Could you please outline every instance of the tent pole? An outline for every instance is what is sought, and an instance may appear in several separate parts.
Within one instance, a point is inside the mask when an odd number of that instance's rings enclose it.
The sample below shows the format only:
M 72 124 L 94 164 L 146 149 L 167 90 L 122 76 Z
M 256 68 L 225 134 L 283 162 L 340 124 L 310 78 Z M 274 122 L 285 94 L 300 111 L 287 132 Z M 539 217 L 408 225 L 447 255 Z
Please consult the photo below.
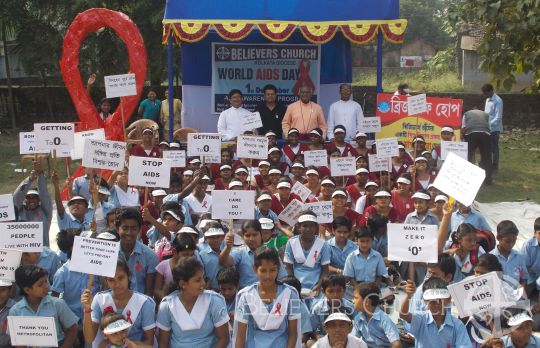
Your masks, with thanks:
M 381 29 L 379 27 L 378 31 L 377 40 L 377 66 L 376 77 L 377 81 L 376 90 L 377 93 L 382 93 L 383 91 L 382 83 L 383 65 L 383 34 Z
M 168 95 L 169 121 L 168 119 L 169 125 L 169 133 L 167 136 L 170 143 L 173 140 L 174 128 L 174 76 L 173 53 L 173 43 L 172 30 L 171 30 L 168 37 Z

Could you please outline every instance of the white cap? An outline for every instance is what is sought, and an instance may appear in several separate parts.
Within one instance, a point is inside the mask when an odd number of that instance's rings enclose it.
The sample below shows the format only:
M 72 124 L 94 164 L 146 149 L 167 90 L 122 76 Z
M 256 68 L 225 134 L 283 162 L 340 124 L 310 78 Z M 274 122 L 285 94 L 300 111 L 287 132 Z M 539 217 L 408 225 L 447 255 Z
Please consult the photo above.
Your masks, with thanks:
M 106 231 L 100 233 L 96 236 L 96 240 L 97 239 L 112 241 L 116 241 L 120 238 L 112 233 Z
M 163 211 L 160 215 L 161 219 L 163 219 L 164 215 L 167 214 L 171 215 L 172 217 L 178 221 L 183 223 L 184 222 L 183 219 L 180 218 L 175 211 L 171 210 L 165 210 L 167 211 Z
M 179 233 L 187 233 L 194 234 L 198 236 L 199 234 L 196 230 L 191 227 L 187 226 L 183 226 L 178 232 Z
M 441 128 L 441 133 L 444 132 L 448 132 L 453 133 L 454 131 L 455 130 L 451 127 L 447 126 Z
M 303 164 L 300 162 L 296 162 L 294 163 L 293 163 L 291 167 L 294 168 L 305 168 Z
M 206 227 L 209 223 L 216 222 L 215 220 L 209 219 L 204 219 L 199 222 L 199 228 L 202 229 Z
M 85 201 L 88 205 L 88 201 L 84 197 L 80 196 L 75 196 L 73 197 L 68 201 L 67 205 L 69 206 L 75 201 Z
M 238 186 L 242 186 L 243 188 L 243 184 L 240 181 L 236 180 L 234 180 L 229 183 L 228 188 L 231 189 L 233 187 Z
M 35 195 L 39 196 L 39 194 L 38 190 L 34 189 L 29 189 L 26 194 L 26 196 L 31 195 Z
M 334 134 L 339 133 L 344 133 L 346 132 L 344 128 L 340 127 L 336 127 L 333 132 Z
M 359 131 L 358 131 L 355 136 L 355 138 L 362 137 L 367 137 L 367 134 L 363 132 Z
M 428 162 L 428 160 L 424 157 L 420 156 L 416 158 L 415 159 L 414 161 L 415 163 L 419 161 L 423 161 Z
M 248 174 L 248 170 L 247 169 L 243 167 L 240 167 L 235 170 L 235 174 L 238 173 L 242 172 Z
M 274 229 L 275 225 L 273 220 L 269 218 L 260 218 L 259 221 L 261 225 L 262 228 L 265 229 L 269 230 L 270 229 Z
M 269 170 L 269 175 L 274 174 L 278 174 L 282 175 L 282 172 L 278 169 L 274 168 Z
M 370 186 L 374 186 L 376 187 L 380 186 L 375 182 L 373 181 L 369 181 L 365 184 L 364 188 L 366 188 Z
M 317 170 L 313 169 L 308 169 L 310 170 L 307 170 L 305 174 L 308 175 L 315 175 L 319 176 L 319 174 Z
M 321 185 L 323 185 L 330 184 L 328 185 L 336 186 L 336 184 L 331 180 L 327 178 L 327 179 L 322 180 Z
M 435 202 L 443 200 L 446 204 L 448 201 L 448 197 L 444 195 L 437 195 L 434 200 Z
M 149 127 L 147 127 L 143 129 L 141 133 L 141 134 L 145 134 L 145 133 L 149 132 L 153 134 L 153 129 Z
M 268 150 L 268 154 L 275 152 L 280 152 L 279 148 L 275 147 L 273 147 Z
M 369 174 L 369 170 L 368 170 L 365 168 L 358 168 L 355 173 L 356 174 L 360 174 L 362 173 Z
M 313 222 L 318 223 L 317 218 L 316 216 L 309 214 L 305 214 L 298 217 L 298 223 L 307 222 Z
M 265 165 L 270 166 L 270 163 L 268 161 L 264 160 L 263 160 L 258 163 L 258 167 L 262 166 L 260 165 Z
M 214 236 L 216 236 L 225 235 L 225 234 L 222 228 L 218 228 L 214 227 L 207 230 L 204 234 L 205 237 Z
M 429 300 L 446 299 L 450 298 L 450 294 L 448 290 L 446 289 L 428 289 L 423 292 L 423 299 L 425 300 Z
M 222 171 L 228 169 L 229 169 L 229 170 L 233 168 L 230 166 L 230 165 L 226 164 L 220 166 L 220 171 Z
M 208 175 L 204 175 L 200 180 L 205 180 L 210 181 L 211 180 L 209 176 Z
M 106 195 L 110 195 L 111 194 L 108 188 L 104 186 L 99 186 L 98 189 L 98 193 Z
M 291 130 L 290 128 L 287 134 L 289 135 L 293 133 L 295 133 L 299 134 L 299 130 L 295 128 L 291 128 Z
M 405 146 L 401 144 L 398 144 L 398 149 L 405 149 Z
M 163 196 L 167 196 L 167 194 L 165 190 L 161 189 L 156 189 L 152 191 L 152 196 L 155 197 Z
M 193 176 L 193 171 L 188 169 L 189 170 L 185 170 L 183 173 L 183 175 Z
M 411 198 L 413 199 L 417 198 L 416 199 L 430 200 L 431 198 L 428 194 L 421 192 L 415 192 L 412 196 Z
M 180 144 L 176 142 L 171 142 L 169 145 L 170 148 L 180 148 Z
M 263 201 L 266 200 L 270 200 L 272 199 L 270 195 L 268 194 L 262 194 L 257 198 L 257 202 Z
M 194 158 L 189 161 L 190 164 L 201 163 L 200 159 L 196 158 Z
M 309 134 L 312 134 L 317 135 L 322 137 L 322 132 L 321 134 L 318 130 L 314 129 L 312 130 L 311 130 Z
M 340 189 L 338 189 L 333 192 L 331 197 L 340 196 L 348 197 L 347 193 L 344 191 Z
M 527 313 L 521 312 L 522 313 L 517 313 L 517 314 L 513 316 L 508 319 L 508 325 L 512 327 L 521 325 L 524 322 L 528 321 L 532 321 L 532 319 Z
M 432 183 L 427 186 L 427 190 L 429 190 L 431 188 L 436 188 Z
M 421 156 L 424 156 L 426 154 L 431 155 L 431 152 L 426 150 L 427 151 L 423 151 L 421 154 Z
M 328 322 L 337 320 L 340 321 L 345 321 L 351 323 L 351 319 L 344 313 L 340 312 L 335 312 L 331 314 L 325 319 L 324 324 L 328 323 Z
M 400 183 L 410 185 L 411 183 L 412 182 L 408 179 L 404 177 L 399 177 L 396 181 L 396 183 Z
M 119 332 L 125 330 L 129 329 L 132 325 L 127 321 L 123 319 L 121 319 L 111 323 L 104 328 L 103 331 L 104 334 L 111 334 Z
M 164 145 L 169 146 L 169 143 L 166 141 L 161 141 L 158 146 L 160 146 Z
M 278 188 L 283 188 L 283 187 L 291 189 L 289 188 L 291 188 L 291 184 L 288 182 L 284 181 L 277 183 L 277 188 L 280 189 Z
M 265 135 L 266 137 L 271 136 L 277 136 L 277 135 L 276 133 L 272 131 L 269 131 L 265 133 Z
M 12 285 L 13 283 L 10 281 L 4 279 L 0 279 L 0 287 L 7 287 Z
M 412 142 L 412 143 L 419 142 L 417 141 L 425 143 L 425 140 L 421 137 L 415 137 Z
M 387 191 L 379 191 L 374 194 L 374 197 L 391 197 L 391 194 Z

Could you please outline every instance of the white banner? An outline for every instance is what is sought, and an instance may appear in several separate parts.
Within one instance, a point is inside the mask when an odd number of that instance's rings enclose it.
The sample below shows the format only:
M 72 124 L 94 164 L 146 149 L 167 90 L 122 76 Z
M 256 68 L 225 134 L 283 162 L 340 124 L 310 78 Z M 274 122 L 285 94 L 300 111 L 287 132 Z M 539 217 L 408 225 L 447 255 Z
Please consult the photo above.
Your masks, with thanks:
M 19 152 L 21 155 L 34 154 L 45 154 L 49 152 L 48 150 L 44 149 L 40 149 L 36 147 L 35 140 L 35 136 L 34 132 L 19 132 Z
M 265 160 L 268 156 L 268 138 L 261 136 L 252 136 L 240 135 L 237 139 L 237 154 L 238 158 L 259 159 Z
M 114 277 L 119 253 L 119 242 L 115 242 L 98 239 L 87 238 L 76 236 L 73 246 L 72 253 L 73 256 L 70 261 L 69 266 L 70 271 L 72 271 L 108 277 Z
M 252 131 L 263 126 L 260 114 L 259 112 L 252 112 L 254 113 L 245 114 L 240 117 L 240 124 L 241 130 L 246 131 Z
M 390 171 L 390 163 L 391 159 L 389 158 L 378 158 L 376 155 L 370 154 L 368 156 L 369 171 L 372 172 L 386 171 Z
M 104 140 L 99 140 L 90 138 L 86 138 L 84 144 L 84 148 L 82 162 L 83 166 L 92 168 L 119 171 L 123 170 L 125 165 L 126 143 L 124 142 Z
M 135 186 L 169 188 L 170 182 L 170 164 L 168 160 L 153 158 L 130 156 L 129 163 L 129 169 L 128 184 Z
M 278 216 L 279 220 L 281 220 L 290 226 L 294 226 L 296 223 L 298 218 L 298 214 L 304 209 L 304 204 L 296 199 L 293 199 L 284 209 Z
M 0 279 L 6 280 L 10 281 L 15 282 L 15 270 L 19 267 L 22 255 L 22 251 L 5 249 L 0 249 Z
M 381 121 L 380 117 L 376 116 L 374 117 L 364 117 L 360 125 L 359 131 L 366 133 L 376 133 L 381 131 Z
M 309 150 L 311 151 L 307 151 L 303 152 L 304 156 L 304 163 L 306 168 L 310 166 L 320 167 L 323 166 L 328 166 L 328 158 L 327 151 L 325 150 Z
M 16 220 L 15 215 L 15 211 L 12 194 L 3 194 L 5 195 L 0 195 L 0 222 L 7 221 L 14 221 Z
M 163 159 L 171 161 L 170 162 L 171 169 L 172 168 L 182 168 L 186 167 L 186 151 L 184 150 L 165 150 L 167 151 L 163 151 L 162 156 L 163 154 Z M 206 161 L 205 161 L 205 163 L 210 163 Z
M 306 201 L 311 194 L 311 190 L 304 186 L 300 181 L 296 181 L 294 185 L 292 186 L 291 191 L 293 193 L 297 194 L 301 198 L 303 202 Z
M 388 245 L 388 259 L 392 261 L 424 262 L 433 263 L 437 263 L 438 257 L 437 240 L 438 226 L 434 225 L 410 224 L 399 224 L 387 223 Z
M 318 223 L 332 223 L 333 219 L 332 202 L 330 201 L 321 201 L 317 202 L 313 202 L 304 204 L 304 208 L 312 211 L 317 214 L 317 219 Z
M 393 137 L 390 138 L 376 139 L 376 156 L 379 158 L 388 158 L 400 155 L 399 154 L 399 151 L 397 138 Z
M 7 316 L 7 323 L 9 327 L 9 333 L 11 341 L 11 346 L 49 347 L 57 347 L 58 345 L 56 326 L 54 317 L 30 316 Z
M 451 152 L 455 154 L 461 158 L 465 160 L 468 160 L 468 143 L 466 142 L 448 141 L 442 141 L 441 144 L 441 159 L 444 161 L 447 157 L 449 152 Z
M 354 176 L 356 169 L 356 162 L 355 157 L 330 157 L 330 167 L 331 175 L 335 177 L 338 176 Z
M 77 132 L 74 135 L 74 147 L 71 152 L 71 158 L 74 160 L 83 158 L 84 152 L 85 139 L 90 139 L 105 140 L 105 133 L 103 127 L 98 129 L 90 130 L 89 131 Z
M 36 123 L 34 126 L 35 144 L 38 149 L 45 149 L 47 153 L 49 150 L 64 151 L 70 152 L 74 146 L 74 135 L 75 125 L 71 123 Z
M 104 80 L 106 95 L 107 98 L 113 98 L 126 96 L 137 95 L 136 86 L 136 82 L 135 73 L 130 74 L 126 74 L 105 76 Z
M 19 250 L 25 252 L 42 252 L 43 248 L 43 222 L 10 222 L 6 223 L 0 223 L 0 248 Z
M 427 112 L 426 94 L 418 94 L 420 95 L 410 96 L 407 99 L 408 115 L 410 116 Z
M 222 219 L 226 220 L 235 219 L 254 219 L 255 209 L 255 191 L 231 190 L 214 190 L 212 193 L 212 219 Z
M 189 133 L 187 136 L 187 156 L 221 156 L 221 135 L 218 133 Z

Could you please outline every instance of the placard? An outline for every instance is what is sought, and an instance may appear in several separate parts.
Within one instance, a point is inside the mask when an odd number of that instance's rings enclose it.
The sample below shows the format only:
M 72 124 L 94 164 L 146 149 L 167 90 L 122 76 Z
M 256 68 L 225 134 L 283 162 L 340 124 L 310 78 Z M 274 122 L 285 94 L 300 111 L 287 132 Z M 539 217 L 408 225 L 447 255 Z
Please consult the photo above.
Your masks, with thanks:
M 75 125 L 71 123 L 36 123 L 34 126 L 35 144 L 38 149 L 45 149 L 47 153 L 49 150 L 64 151 L 70 152 L 74 146 L 74 135 Z
M 237 139 L 237 154 L 238 158 L 259 159 L 263 159 L 263 160 L 268 158 L 268 138 L 261 136 L 254 136 L 240 135 Z
M 310 166 L 320 167 L 324 166 L 328 166 L 328 158 L 327 151 L 325 150 L 308 150 L 310 151 L 305 151 L 303 152 L 304 158 L 304 163 L 306 168 Z
M 260 114 L 259 112 L 251 112 L 253 113 L 244 114 L 240 116 L 240 127 L 242 131 L 250 131 L 254 130 L 263 126 Z
M 332 223 L 333 219 L 332 202 L 330 201 L 321 201 L 317 202 L 312 202 L 304 204 L 304 208 L 312 211 L 317 214 L 317 219 L 318 223 Z
M 126 96 L 137 95 L 136 80 L 134 72 L 129 74 L 114 75 L 104 76 L 104 80 L 106 95 L 107 98 L 113 98 Z
M 0 249 L 0 279 L 6 280 L 10 281 L 15 282 L 15 270 L 19 267 L 22 255 L 22 251 L 5 249 Z
M 130 156 L 129 163 L 129 168 L 128 185 L 150 187 L 169 188 L 170 182 L 170 164 L 168 160 L 155 158 Z
M 124 142 L 104 140 L 100 140 L 89 138 L 85 138 L 82 165 L 86 167 L 117 171 L 121 171 L 125 166 L 126 143 Z
M 217 155 L 213 156 L 202 156 L 204 163 L 209 164 L 221 164 L 221 155 Z
M 233 219 L 254 219 L 255 213 L 255 191 L 233 190 L 214 190 L 212 193 L 212 219 L 222 219 L 226 220 Z
M 399 224 L 387 223 L 388 245 L 388 259 L 392 261 L 424 262 L 433 263 L 437 263 L 438 257 L 438 247 L 437 243 L 438 225 L 408 224 Z
M 42 252 L 43 248 L 43 222 L 6 222 L 4 223 L 0 223 L 0 248 L 19 250 L 25 252 Z
M 221 156 L 221 135 L 218 133 L 187 133 L 187 156 Z
M 19 152 L 21 155 L 34 154 L 44 154 L 50 152 L 44 149 L 39 149 L 36 147 L 35 140 L 35 136 L 34 132 L 20 132 L 19 135 Z
M 379 158 L 388 158 L 400 155 L 399 154 L 399 151 L 397 138 L 393 137 L 389 138 L 376 139 L 376 156 Z
M 444 193 L 466 206 L 471 206 L 485 178 L 485 171 L 481 168 L 461 158 L 450 151 L 447 156 L 433 184 L 437 188 Z
M 338 176 L 354 176 L 356 169 L 356 161 L 355 157 L 330 157 L 330 167 L 331 175 L 335 177 Z
M 304 209 L 304 204 L 296 199 L 293 199 L 283 210 L 278 216 L 278 219 L 284 222 L 288 225 L 293 227 L 296 223 L 298 218 L 299 213 Z
M 85 139 L 90 139 L 105 140 L 105 133 L 103 127 L 98 129 L 90 130 L 89 131 L 77 132 L 74 135 L 74 147 L 71 151 L 70 155 L 73 160 L 82 159 L 84 152 Z
M 162 152 L 163 159 L 170 161 L 170 164 L 171 168 L 182 168 L 186 167 L 186 151 L 184 150 L 167 150 Z M 207 162 L 205 161 L 205 163 L 209 163 Z
M 407 99 L 408 115 L 410 116 L 419 114 L 427 112 L 427 109 L 426 94 L 418 94 L 420 95 L 410 96 Z
M 390 171 L 390 163 L 391 159 L 389 158 L 379 158 L 375 155 L 369 154 L 368 157 L 369 171 L 372 172 L 386 171 Z
M 449 152 L 451 152 L 457 155 L 461 158 L 465 160 L 468 160 L 468 143 L 466 142 L 450 141 L 442 141 L 441 144 L 441 159 L 444 161 L 447 157 Z
M 2 194 L 4 195 L 0 195 L 0 222 L 7 221 L 12 221 L 16 220 L 15 215 L 15 211 L 12 194 Z
M 73 256 L 70 261 L 69 266 L 70 271 L 71 271 L 108 277 L 114 277 L 119 253 L 119 247 L 120 243 L 106 240 L 87 238 L 79 236 L 75 236 L 72 252 Z
M 296 181 L 294 185 L 292 186 L 291 191 L 293 193 L 297 194 L 301 198 L 304 203 L 312 193 L 310 189 L 303 185 L 300 181 Z
M 479 276 L 469 277 L 459 282 L 447 286 L 453 300 L 457 307 L 460 319 L 482 312 L 495 310 L 494 309 L 507 307 L 513 304 L 509 303 L 502 288 L 503 286 L 497 272 L 492 272 Z
M 51 347 L 58 347 L 57 332 L 56 330 L 55 317 L 27 316 L 8 316 L 7 321 L 11 342 L 11 346 Z
M 380 117 L 376 116 L 374 117 L 364 117 L 361 122 L 358 131 L 366 133 L 376 133 L 381 131 L 381 121 Z

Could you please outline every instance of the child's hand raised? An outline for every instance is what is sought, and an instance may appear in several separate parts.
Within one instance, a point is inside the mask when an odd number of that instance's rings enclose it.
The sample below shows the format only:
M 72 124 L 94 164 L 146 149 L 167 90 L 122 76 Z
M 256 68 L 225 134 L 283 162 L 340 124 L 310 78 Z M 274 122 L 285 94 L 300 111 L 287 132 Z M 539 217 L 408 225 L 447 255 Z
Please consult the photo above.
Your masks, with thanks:
M 407 280 L 406 283 L 407 283 L 404 287 L 404 289 L 406 293 L 409 298 L 413 296 L 416 290 L 416 287 L 414 282 L 410 280 Z
M 226 237 L 226 245 L 230 248 L 232 248 L 234 245 L 234 234 L 231 232 L 229 232 Z
M 91 309 L 92 299 L 92 295 L 90 289 L 86 288 L 88 289 L 85 289 L 81 296 L 81 304 L 83 305 L 84 309 Z
M 446 215 L 450 215 L 455 211 L 456 207 L 456 203 L 454 199 L 450 198 L 448 202 L 444 204 L 443 209 L 443 214 Z

